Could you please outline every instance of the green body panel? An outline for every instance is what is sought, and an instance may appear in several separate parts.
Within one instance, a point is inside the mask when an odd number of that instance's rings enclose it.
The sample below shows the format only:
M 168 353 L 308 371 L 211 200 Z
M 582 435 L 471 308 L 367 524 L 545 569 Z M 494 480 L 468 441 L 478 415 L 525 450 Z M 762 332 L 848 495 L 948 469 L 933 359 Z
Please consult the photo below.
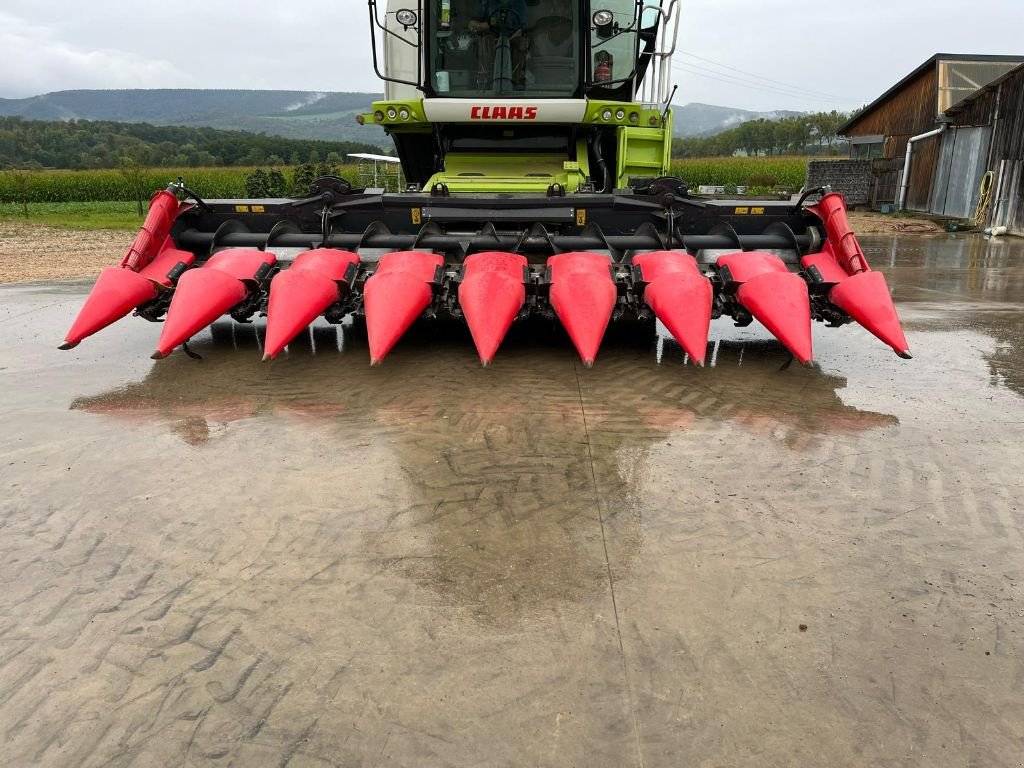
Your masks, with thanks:
M 426 119 L 422 100 L 414 100 L 412 101 L 384 101 L 372 103 L 370 113 L 360 115 L 363 124 L 374 124 L 383 126 L 390 130 L 420 129 L 431 126 Z M 409 117 L 402 119 L 401 114 L 403 109 L 408 112 Z M 393 110 L 396 116 L 392 118 L 388 115 Z
M 576 158 L 543 154 L 479 153 L 450 153 L 444 157 L 444 170 L 433 175 L 428 185 L 445 184 L 451 193 L 546 193 L 553 183 L 560 185 L 571 195 L 592 176 L 586 140 L 581 138 L 575 144 Z M 625 189 L 633 178 L 666 176 L 669 172 L 672 135 L 672 114 L 627 102 L 589 101 L 581 126 L 603 126 L 616 132 L 617 146 L 615 187 Z M 435 129 L 426 117 L 423 100 L 374 102 L 370 113 L 361 116 L 364 123 L 381 125 L 391 134 L 429 133 Z
M 585 176 L 581 173 L 579 164 L 559 155 L 463 154 L 454 153 L 446 155 L 445 170 L 435 175 L 430 181 L 428 187 L 440 183 L 446 184 L 450 193 L 534 193 L 545 194 L 553 184 L 559 184 L 568 192 L 573 192 L 583 183 Z
M 668 175 L 671 160 L 672 124 L 672 113 L 669 111 L 663 127 L 652 128 L 634 127 L 623 127 L 618 129 L 618 141 L 619 145 L 617 169 L 617 188 L 627 188 L 631 178 L 644 177 L 659 177 Z
M 586 112 L 583 122 L 584 125 L 593 125 L 649 127 L 660 127 L 662 123 L 662 114 L 659 110 L 647 108 L 638 103 L 589 100 Z

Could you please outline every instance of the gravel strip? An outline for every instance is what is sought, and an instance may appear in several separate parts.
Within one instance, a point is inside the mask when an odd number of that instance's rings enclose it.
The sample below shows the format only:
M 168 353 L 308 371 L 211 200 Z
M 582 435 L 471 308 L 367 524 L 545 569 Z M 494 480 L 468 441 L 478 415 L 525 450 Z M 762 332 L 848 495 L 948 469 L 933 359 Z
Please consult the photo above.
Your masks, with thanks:
M 117 263 L 131 243 L 132 236 L 130 232 L 111 230 L 96 230 L 84 231 L 60 229 L 42 225 L 0 220 L 0 283 L 62 279 L 66 278 L 94 276 L 103 268 Z

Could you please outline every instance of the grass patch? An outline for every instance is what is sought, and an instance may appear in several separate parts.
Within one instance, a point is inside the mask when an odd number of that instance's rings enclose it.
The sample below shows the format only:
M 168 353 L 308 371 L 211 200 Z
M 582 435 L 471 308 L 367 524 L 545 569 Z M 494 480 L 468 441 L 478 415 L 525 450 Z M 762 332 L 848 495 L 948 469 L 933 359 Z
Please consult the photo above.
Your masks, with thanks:
M 96 202 L 94 203 L 28 203 L 29 217 L 25 219 L 22 205 L 9 203 L 0 203 L 0 220 L 26 222 L 67 229 L 82 230 L 138 230 L 144 221 L 137 214 L 137 207 L 135 203 L 118 202 Z

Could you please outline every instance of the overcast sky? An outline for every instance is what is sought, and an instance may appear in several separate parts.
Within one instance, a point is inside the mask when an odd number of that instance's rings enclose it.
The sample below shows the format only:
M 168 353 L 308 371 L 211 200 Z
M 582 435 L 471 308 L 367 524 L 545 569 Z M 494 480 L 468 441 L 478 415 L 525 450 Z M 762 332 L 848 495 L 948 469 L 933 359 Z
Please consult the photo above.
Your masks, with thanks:
M 0 97 L 20 97 L 73 88 L 252 88 L 332 91 L 377 91 L 380 87 L 370 68 L 366 0 L 325 0 L 316 3 L 279 0 L 208 0 L 198 3 L 148 3 L 111 0 L 0 0 Z M 677 56 L 678 104 L 694 101 L 752 109 L 849 109 L 870 101 L 936 52 L 1024 54 L 1024 9 L 1020 0 L 867 0 L 809 4 L 785 0 L 682 0 L 681 55 Z

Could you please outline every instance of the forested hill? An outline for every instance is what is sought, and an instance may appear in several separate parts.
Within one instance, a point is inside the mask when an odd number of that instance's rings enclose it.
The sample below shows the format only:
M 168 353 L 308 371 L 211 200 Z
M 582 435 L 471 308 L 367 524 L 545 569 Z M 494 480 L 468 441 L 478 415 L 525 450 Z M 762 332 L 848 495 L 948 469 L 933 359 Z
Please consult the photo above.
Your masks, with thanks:
M 28 120 L 16 117 L 0 117 L 0 167 L 79 169 L 119 167 L 126 159 L 152 168 L 167 167 L 289 165 L 326 160 L 333 154 L 340 163 L 349 152 L 380 152 L 379 148 L 371 144 L 336 141 L 293 139 L 200 127 L 160 126 L 103 121 L 95 122 L 83 120 L 52 122 Z
M 24 99 L 0 99 L 0 116 L 18 116 L 35 120 L 95 120 L 162 125 L 198 126 L 263 133 L 289 138 L 352 141 L 385 146 L 391 144 L 378 126 L 359 126 L 355 119 L 357 114 L 368 110 L 373 100 L 382 97 L 378 94 L 332 92 L 237 90 L 156 89 L 152 90 L 77 90 L 56 92 Z
M 354 119 L 358 113 L 368 111 L 370 104 L 383 96 L 369 93 L 240 90 L 85 90 L 63 91 L 22 99 L 0 99 L 0 116 L 17 116 L 38 120 L 68 120 L 81 119 L 164 125 L 206 126 L 227 130 L 241 130 L 293 138 L 364 142 L 389 147 L 393 145 L 378 126 L 359 126 Z M 675 132 L 678 137 L 711 136 L 749 121 L 759 119 L 777 120 L 799 115 L 792 111 L 755 112 L 729 107 L 694 103 L 675 107 Z

